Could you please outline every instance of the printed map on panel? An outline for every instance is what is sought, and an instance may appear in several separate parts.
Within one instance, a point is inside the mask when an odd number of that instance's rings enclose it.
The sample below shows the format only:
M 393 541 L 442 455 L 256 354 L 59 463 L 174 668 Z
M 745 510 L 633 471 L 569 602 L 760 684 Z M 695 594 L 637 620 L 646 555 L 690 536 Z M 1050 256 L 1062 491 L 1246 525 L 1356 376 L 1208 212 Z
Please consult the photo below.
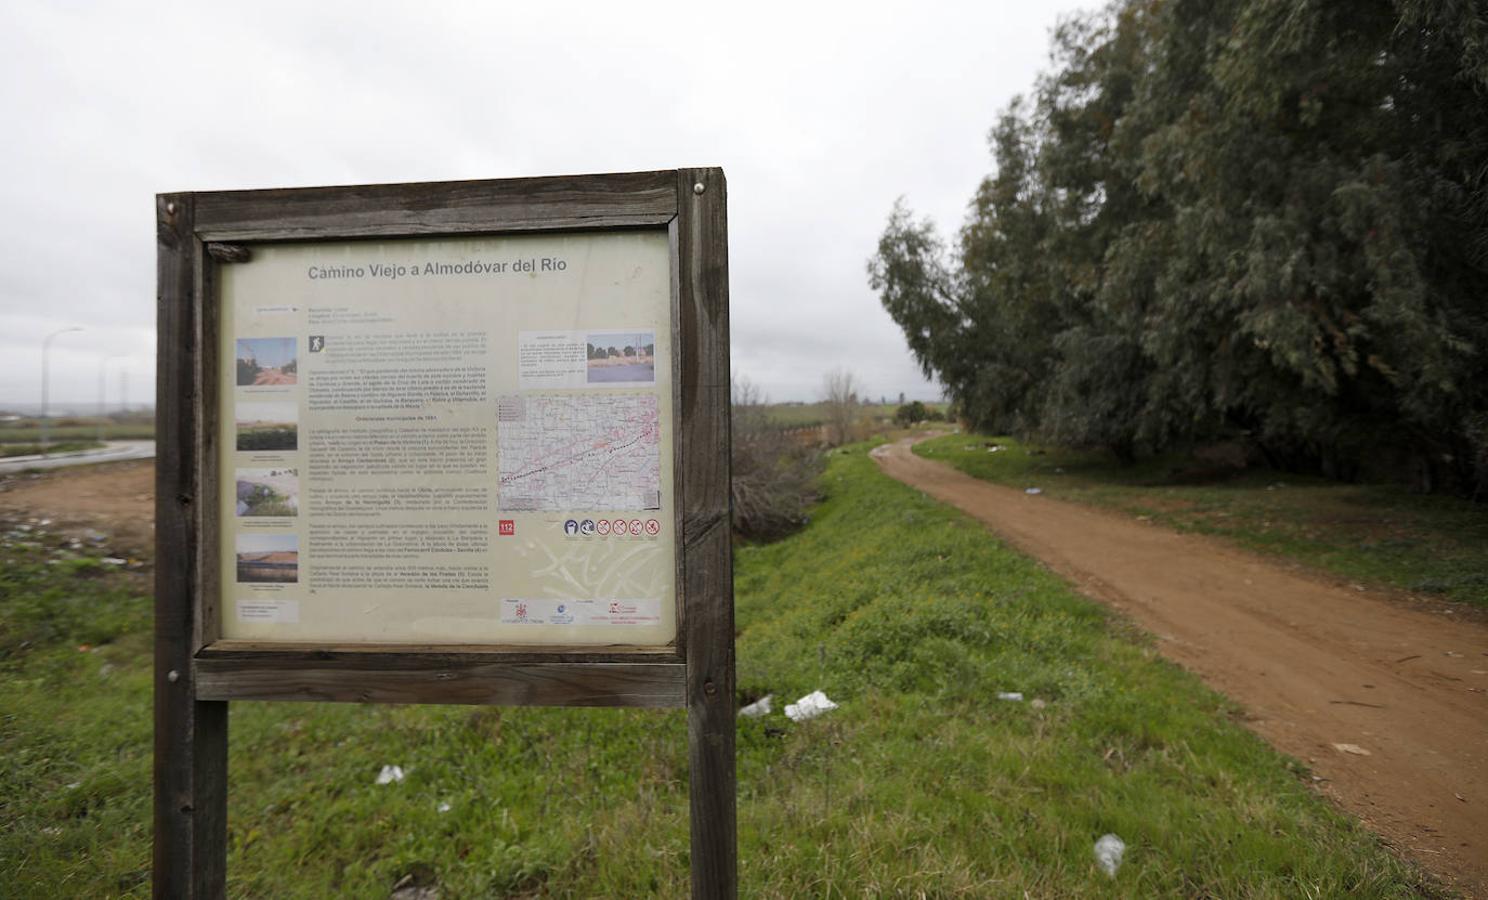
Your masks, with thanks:
M 549 395 L 538 394 L 503 396 L 498 401 L 499 469 L 499 508 L 505 511 L 572 511 L 651 510 L 660 508 L 660 438 L 657 395 L 651 394 L 598 393 Z

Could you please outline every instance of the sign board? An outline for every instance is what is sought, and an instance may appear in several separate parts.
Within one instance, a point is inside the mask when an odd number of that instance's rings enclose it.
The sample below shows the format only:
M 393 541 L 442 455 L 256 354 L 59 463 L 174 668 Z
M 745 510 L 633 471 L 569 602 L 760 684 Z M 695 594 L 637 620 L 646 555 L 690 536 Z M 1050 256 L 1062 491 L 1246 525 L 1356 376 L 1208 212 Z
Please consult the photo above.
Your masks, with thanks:
M 733 658 L 728 508 L 729 396 L 725 182 L 720 169 L 700 169 L 604 176 L 164 195 L 157 198 L 159 281 L 155 886 L 158 895 L 220 896 L 225 886 L 226 702 L 268 700 L 688 707 L 690 728 L 694 895 L 734 894 Z

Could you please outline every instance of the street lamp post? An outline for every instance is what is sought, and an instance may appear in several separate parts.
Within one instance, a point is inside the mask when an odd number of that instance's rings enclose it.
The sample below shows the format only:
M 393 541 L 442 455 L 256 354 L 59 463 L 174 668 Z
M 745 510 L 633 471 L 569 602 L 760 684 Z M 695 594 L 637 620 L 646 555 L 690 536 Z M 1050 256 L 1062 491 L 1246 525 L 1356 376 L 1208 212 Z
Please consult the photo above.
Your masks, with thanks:
M 58 330 L 49 334 L 44 338 L 42 348 L 42 395 L 41 418 L 41 450 L 43 455 L 47 455 L 49 444 L 49 351 L 51 342 L 57 337 L 66 333 L 84 331 L 81 327 L 74 326 Z

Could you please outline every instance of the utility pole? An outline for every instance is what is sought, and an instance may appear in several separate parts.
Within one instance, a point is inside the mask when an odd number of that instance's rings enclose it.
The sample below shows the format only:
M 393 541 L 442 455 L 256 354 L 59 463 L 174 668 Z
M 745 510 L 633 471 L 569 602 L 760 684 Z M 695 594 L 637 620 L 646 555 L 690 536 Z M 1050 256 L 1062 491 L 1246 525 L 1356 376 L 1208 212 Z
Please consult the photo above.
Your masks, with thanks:
M 41 445 L 42 455 L 47 455 L 49 442 L 49 351 L 51 342 L 58 336 L 67 333 L 84 331 L 81 327 L 74 326 L 55 331 L 44 338 L 42 346 L 42 396 L 41 419 Z

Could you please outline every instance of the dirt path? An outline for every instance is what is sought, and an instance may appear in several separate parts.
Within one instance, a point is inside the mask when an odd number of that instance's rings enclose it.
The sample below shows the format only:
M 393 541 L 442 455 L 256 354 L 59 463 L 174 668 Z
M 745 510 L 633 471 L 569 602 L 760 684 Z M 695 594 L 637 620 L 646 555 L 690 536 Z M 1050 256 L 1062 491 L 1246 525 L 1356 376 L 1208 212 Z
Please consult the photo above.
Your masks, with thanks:
M 69 527 L 97 529 L 107 534 L 113 547 L 121 553 L 153 559 L 154 460 L 136 460 L 124 462 L 84 465 L 45 473 L 0 476 L 0 520 L 52 519 L 63 531 Z
M 1040 559 L 1089 595 L 1119 609 L 1158 636 L 1160 651 L 1245 707 L 1251 727 L 1283 751 L 1309 762 L 1323 791 L 1429 869 L 1469 896 L 1488 897 L 1488 626 L 1444 618 L 1301 575 L 1208 538 L 1179 534 L 1123 516 L 980 481 L 943 464 L 914 456 L 907 439 L 873 451 L 884 472 L 983 521 L 1016 547 Z M 1336 744 L 1357 745 L 1367 756 L 1343 751 Z

